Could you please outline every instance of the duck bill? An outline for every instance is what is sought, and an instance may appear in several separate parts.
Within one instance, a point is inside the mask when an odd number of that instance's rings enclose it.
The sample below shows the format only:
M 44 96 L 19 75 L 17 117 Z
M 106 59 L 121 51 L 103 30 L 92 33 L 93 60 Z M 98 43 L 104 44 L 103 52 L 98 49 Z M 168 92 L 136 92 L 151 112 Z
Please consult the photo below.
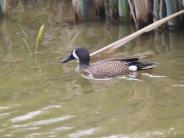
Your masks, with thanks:
M 59 62 L 61 63 L 66 63 L 74 59 L 73 56 L 70 55 L 66 57 Z

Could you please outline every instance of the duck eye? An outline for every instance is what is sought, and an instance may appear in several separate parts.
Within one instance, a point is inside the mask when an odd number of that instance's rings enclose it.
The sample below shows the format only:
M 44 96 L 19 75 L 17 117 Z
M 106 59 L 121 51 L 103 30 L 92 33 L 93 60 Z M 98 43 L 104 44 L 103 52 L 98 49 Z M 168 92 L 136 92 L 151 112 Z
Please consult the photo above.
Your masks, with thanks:
M 77 55 L 75 50 L 73 50 L 72 54 L 74 58 L 79 60 L 79 57 Z

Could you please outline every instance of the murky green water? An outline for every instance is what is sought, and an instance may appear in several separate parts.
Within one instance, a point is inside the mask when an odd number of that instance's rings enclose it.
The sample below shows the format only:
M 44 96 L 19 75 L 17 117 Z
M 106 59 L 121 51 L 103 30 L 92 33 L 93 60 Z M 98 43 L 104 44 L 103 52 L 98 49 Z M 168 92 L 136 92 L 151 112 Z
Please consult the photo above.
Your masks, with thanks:
M 141 72 L 137 74 L 136 80 L 130 80 L 123 78 L 116 78 L 109 80 L 91 80 L 84 78 L 79 74 L 75 72 L 76 62 L 71 62 L 65 65 L 58 64 L 58 61 L 67 54 L 73 48 L 79 46 L 85 46 L 92 52 L 134 31 L 133 28 L 116 24 L 110 24 L 99 21 L 92 20 L 76 25 L 72 25 L 71 20 L 72 13 L 69 1 L 66 0 L 61 2 L 53 1 L 32 6 L 28 4 L 25 8 L 19 5 L 14 14 L 0 23 L 0 125 L 0 136 L 19 138 L 23 137 L 32 138 L 58 137 L 75 138 L 87 137 L 114 138 L 184 138 L 184 49 L 183 45 L 184 41 L 184 34 L 182 30 L 169 33 L 146 34 L 114 52 L 110 57 L 109 53 L 102 56 L 97 56 L 98 59 L 117 56 L 126 57 L 136 56 L 140 57 L 144 56 L 145 60 L 154 61 L 161 63 L 158 67 L 150 72 L 146 73 Z M 39 50 L 38 54 L 34 54 L 35 39 L 35 35 L 39 27 L 44 23 L 46 27 L 43 43 Z M 56 12 L 60 9 L 60 13 Z

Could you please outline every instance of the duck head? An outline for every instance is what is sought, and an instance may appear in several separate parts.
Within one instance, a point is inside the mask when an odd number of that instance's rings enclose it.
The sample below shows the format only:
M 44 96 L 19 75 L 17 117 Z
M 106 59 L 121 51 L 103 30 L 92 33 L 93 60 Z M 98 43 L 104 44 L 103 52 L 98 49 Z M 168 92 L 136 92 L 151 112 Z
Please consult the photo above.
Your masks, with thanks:
M 89 65 L 90 58 L 89 53 L 89 52 L 86 48 L 80 47 L 82 48 L 77 48 L 73 49 L 69 55 L 63 59 L 62 58 L 61 63 L 67 63 L 69 61 L 74 60 L 78 60 L 80 65 Z

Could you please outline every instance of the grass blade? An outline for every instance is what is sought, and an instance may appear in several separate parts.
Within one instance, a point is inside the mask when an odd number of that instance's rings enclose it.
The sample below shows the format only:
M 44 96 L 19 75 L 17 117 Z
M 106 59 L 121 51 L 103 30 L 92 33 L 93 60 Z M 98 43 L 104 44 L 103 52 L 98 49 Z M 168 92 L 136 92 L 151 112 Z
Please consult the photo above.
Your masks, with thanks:
M 41 43 L 43 37 L 44 31 L 44 25 L 43 23 L 40 27 L 36 37 L 36 47 L 35 51 L 37 54 L 38 50 L 38 49 Z

